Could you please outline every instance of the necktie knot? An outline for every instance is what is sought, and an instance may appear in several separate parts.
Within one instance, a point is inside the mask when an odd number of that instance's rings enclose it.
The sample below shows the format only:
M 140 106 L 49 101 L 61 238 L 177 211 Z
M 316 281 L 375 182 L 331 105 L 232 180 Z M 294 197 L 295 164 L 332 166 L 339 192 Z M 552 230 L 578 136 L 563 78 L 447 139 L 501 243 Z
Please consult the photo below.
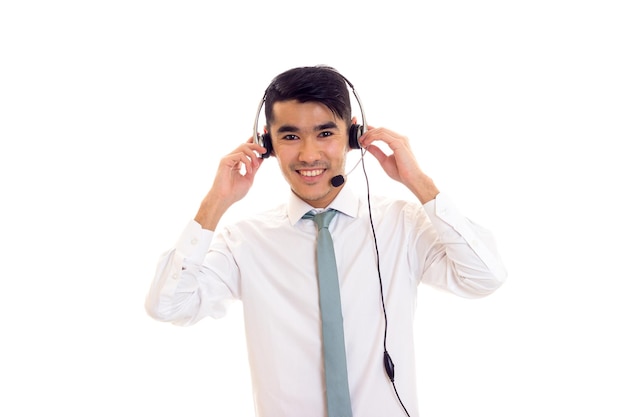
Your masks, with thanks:
M 326 228 L 327 229 L 330 223 L 337 212 L 333 209 L 329 209 L 329 210 L 315 214 L 311 212 L 306 213 L 303 217 L 305 219 L 312 219 L 317 226 L 318 230 Z

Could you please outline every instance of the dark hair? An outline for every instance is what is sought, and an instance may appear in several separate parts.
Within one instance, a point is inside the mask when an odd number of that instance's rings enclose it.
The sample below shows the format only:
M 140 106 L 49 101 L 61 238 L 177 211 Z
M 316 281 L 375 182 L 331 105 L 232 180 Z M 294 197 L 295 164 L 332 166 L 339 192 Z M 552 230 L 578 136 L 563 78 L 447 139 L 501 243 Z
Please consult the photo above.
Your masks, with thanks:
M 350 126 L 351 112 L 350 96 L 347 86 L 347 80 L 338 71 L 331 67 L 321 65 L 308 67 L 299 67 L 288 70 L 275 77 L 265 91 L 265 110 L 266 122 L 269 126 L 273 120 L 273 106 L 275 102 L 292 100 L 296 100 L 301 103 L 316 102 L 323 104 L 336 116 L 346 121 L 347 126 Z

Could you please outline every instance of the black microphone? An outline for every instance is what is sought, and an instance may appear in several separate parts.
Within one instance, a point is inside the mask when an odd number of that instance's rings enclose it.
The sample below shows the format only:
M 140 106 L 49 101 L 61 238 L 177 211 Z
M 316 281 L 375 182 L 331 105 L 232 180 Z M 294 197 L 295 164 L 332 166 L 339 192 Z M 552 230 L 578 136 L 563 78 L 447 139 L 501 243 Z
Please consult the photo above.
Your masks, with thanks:
M 345 181 L 345 179 L 343 175 L 338 175 L 331 178 L 331 185 L 334 187 L 340 187 Z
M 339 187 L 345 183 L 346 177 L 354 171 L 360 163 L 362 164 L 367 148 L 361 148 L 361 156 L 360 158 L 351 170 L 344 175 L 337 175 L 331 178 L 331 185 L 334 187 Z

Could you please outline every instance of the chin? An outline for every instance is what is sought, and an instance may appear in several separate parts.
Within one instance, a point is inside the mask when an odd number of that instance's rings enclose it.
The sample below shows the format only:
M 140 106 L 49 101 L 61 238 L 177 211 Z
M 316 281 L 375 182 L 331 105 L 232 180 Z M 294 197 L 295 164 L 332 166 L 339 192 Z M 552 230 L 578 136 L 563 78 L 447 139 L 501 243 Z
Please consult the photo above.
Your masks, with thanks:
M 303 188 L 294 189 L 296 194 L 302 198 L 308 200 L 317 200 L 322 199 L 328 195 L 331 190 L 330 186 L 323 189 L 317 188 L 315 190 L 309 189 L 301 189 Z
M 292 187 L 292 191 L 301 199 L 307 202 L 312 205 L 313 202 L 322 201 L 326 201 L 332 193 L 334 189 L 329 185 L 321 186 L 321 184 L 316 184 L 314 190 L 310 187 Z

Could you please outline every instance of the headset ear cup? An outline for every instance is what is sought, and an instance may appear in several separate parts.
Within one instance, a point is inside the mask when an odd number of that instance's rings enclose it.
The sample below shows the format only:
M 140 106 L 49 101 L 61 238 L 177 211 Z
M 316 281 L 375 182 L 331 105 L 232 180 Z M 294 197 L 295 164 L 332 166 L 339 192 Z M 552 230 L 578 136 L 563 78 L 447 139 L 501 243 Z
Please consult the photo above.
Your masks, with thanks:
M 361 125 L 357 124 L 352 124 L 350 128 L 349 135 L 349 145 L 350 149 L 360 149 L 361 147 L 359 142 L 359 138 L 361 137 L 363 133 L 363 129 Z
M 262 154 L 262 158 L 268 158 L 271 154 L 273 150 L 272 147 L 271 137 L 269 133 L 265 133 L 261 135 L 261 142 L 262 146 L 266 148 L 266 153 Z

